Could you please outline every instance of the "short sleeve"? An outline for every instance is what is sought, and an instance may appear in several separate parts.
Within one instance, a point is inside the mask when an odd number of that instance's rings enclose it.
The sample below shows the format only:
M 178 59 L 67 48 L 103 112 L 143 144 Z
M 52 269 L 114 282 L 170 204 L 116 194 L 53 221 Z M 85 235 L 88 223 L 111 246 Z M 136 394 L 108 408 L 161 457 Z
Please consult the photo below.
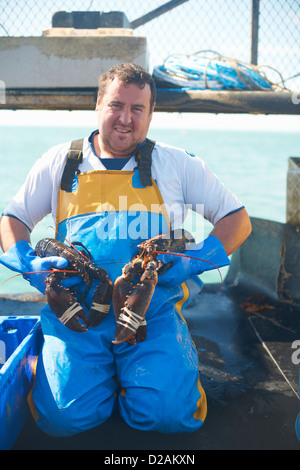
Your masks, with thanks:
M 25 224 L 31 231 L 36 224 L 52 211 L 54 191 L 57 192 L 56 188 L 60 181 L 62 169 L 62 162 L 64 162 L 64 156 L 68 147 L 62 149 L 61 152 L 58 146 L 51 149 L 35 162 L 28 174 L 24 183 L 5 209 L 3 214 L 15 217 Z
M 191 205 L 192 210 L 200 213 L 209 221 L 214 225 L 222 218 L 230 213 L 241 209 L 243 205 L 236 195 L 232 193 L 212 171 L 203 160 L 194 156 L 187 155 L 185 166 L 183 187 L 185 203 Z

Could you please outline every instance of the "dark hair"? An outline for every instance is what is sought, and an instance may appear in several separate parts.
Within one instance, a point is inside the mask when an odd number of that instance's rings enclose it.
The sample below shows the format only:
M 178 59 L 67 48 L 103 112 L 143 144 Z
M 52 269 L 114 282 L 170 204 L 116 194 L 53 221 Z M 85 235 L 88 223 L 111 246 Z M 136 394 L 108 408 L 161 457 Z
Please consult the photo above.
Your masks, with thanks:
M 150 105 L 150 110 L 152 111 L 155 105 L 156 97 L 156 88 L 155 83 L 151 75 L 142 67 L 138 65 L 131 63 L 124 63 L 113 66 L 107 72 L 99 77 L 98 86 L 98 97 L 102 99 L 106 91 L 107 86 L 108 82 L 110 82 L 117 78 L 124 84 L 129 84 L 133 83 L 137 85 L 141 89 L 145 87 L 145 84 L 149 84 L 151 92 Z

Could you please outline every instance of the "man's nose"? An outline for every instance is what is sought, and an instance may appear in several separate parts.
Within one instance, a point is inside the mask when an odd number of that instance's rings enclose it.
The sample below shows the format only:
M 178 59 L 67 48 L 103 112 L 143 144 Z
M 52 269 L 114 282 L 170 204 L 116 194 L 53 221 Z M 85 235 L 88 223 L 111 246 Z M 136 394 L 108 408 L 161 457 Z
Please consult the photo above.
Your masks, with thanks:
M 131 119 L 132 117 L 130 108 L 124 107 L 121 111 L 119 117 L 121 123 L 125 125 L 128 125 L 131 121 Z

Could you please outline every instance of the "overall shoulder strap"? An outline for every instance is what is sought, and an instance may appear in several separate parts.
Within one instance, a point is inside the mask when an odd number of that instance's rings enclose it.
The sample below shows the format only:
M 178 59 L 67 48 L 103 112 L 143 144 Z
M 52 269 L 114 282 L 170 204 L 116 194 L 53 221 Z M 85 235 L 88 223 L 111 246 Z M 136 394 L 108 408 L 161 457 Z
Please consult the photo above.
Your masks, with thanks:
M 147 138 L 143 146 L 138 151 L 135 157 L 138 164 L 139 173 L 140 179 L 142 186 L 152 186 L 151 172 L 152 156 L 152 152 L 155 145 L 155 141 L 153 141 Z
M 68 192 L 72 191 L 72 183 L 77 170 L 79 166 L 83 159 L 83 143 L 84 139 L 80 139 L 78 140 L 72 141 L 69 152 L 68 152 L 65 166 L 61 181 L 61 189 Z

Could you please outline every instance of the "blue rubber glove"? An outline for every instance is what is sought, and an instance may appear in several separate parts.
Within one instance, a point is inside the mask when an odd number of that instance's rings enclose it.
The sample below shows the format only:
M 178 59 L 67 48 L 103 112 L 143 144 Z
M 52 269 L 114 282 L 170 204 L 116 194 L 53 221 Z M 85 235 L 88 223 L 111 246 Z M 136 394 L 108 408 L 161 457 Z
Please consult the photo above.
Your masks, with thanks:
M 27 241 L 19 241 L 3 254 L 0 257 L 0 263 L 12 270 L 23 274 L 24 279 L 28 280 L 31 285 L 44 294 L 46 286 L 44 281 L 50 272 L 40 273 L 32 273 L 36 271 L 48 271 L 52 269 L 63 269 L 67 267 L 68 261 L 61 257 L 55 256 L 42 258 L 36 255 L 33 249 Z M 75 283 L 73 277 L 71 284 Z
M 198 275 L 204 272 L 225 266 L 230 264 L 230 261 L 221 242 L 215 236 L 211 235 L 199 244 L 195 245 L 192 249 L 188 250 L 184 253 L 185 257 L 167 254 L 160 254 L 157 259 L 165 264 L 171 262 L 172 262 L 172 266 L 164 273 L 158 276 L 158 284 L 168 286 L 174 286 L 179 285 L 194 275 Z M 198 260 L 193 258 L 198 258 L 205 261 Z

